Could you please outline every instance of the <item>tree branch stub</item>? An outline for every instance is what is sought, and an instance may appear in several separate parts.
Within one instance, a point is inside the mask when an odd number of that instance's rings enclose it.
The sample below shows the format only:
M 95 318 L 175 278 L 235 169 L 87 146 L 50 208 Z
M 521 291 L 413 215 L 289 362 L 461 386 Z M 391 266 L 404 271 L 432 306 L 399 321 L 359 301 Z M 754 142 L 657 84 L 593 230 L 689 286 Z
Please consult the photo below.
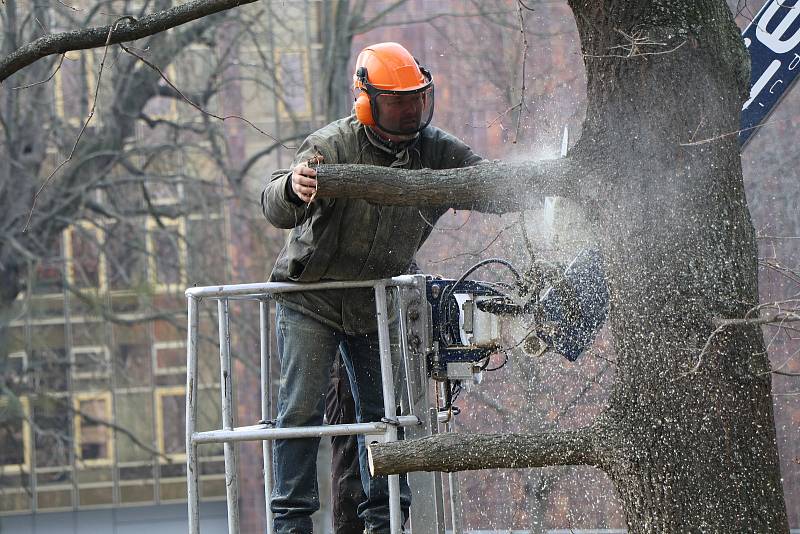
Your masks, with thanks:
M 562 465 L 583 465 L 598 466 L 601 458 L 594 445 L 598 433 L 592 426 L 581 429 L 538 434 L 505 433 L 501 434 L 475 434 L 445 433 L 419 439 L 386 443 L 373 443 L 368 446 L 369 471 L 375 475 L 384 475 L 418 471 L 449 472 L 484 469 L 540 467 Z

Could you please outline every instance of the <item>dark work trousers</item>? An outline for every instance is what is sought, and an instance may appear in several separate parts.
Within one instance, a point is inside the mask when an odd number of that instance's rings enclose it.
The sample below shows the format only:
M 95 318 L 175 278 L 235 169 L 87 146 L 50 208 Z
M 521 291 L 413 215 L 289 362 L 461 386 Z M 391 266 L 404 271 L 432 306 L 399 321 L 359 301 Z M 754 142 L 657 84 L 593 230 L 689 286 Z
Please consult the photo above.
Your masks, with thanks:
M 364 524 L 357 511 L 359 504 L 366 500 L 359 471 L 358 444 L 356 435 L 331 437 L 332 447 L 332 492 L 333 526 L 335 534 L 363 534 Z M 349 379 L 341 355 L 337 354 L 334 364 L 331 369 L 331 382 L 327 393 L 325 414 L 328 424 L 356 423 L 355 402 L 351 391 Z

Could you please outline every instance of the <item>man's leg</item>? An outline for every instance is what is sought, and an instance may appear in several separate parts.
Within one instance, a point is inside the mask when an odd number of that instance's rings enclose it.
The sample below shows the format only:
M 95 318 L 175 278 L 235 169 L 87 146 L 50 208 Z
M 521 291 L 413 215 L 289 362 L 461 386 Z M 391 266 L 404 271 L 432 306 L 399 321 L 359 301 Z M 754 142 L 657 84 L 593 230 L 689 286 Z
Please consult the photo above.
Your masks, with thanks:
M 330 370 L 338 345 L 337 333 L 330 328 L 309 317 L 279 304 L 276 311 L 277 337 L 281 371 L 279 391 L 277 424 L 279 428 L 321 425 L 323 420 L 325 394 L 330 382 Z M 275 483 L 271 498 L 271 509 L 274 515 L 274 526 L 276 534 L 309 534 L 312 530 L 311 514 L 320 508 L 316 474 L 316 460 L 320 438 L 303 438 L 299 439 L 275 440 L 273 446 L 273 464 Z
M 333 525 L 335 534 L 361 534 L 364 529 L 364 522 L 358 515 L 357 506 L 366 499 L 363 489 L 360 475 L 357 436 L 353 435 L 332 437 L 332 487 Z M 349 378 L 341 356 L 337 356 L 331 371 L 331 381 L 326 400 L 326 418 L 329 424 L 344 424 L 356 422 L 355 405 L 351 390 Z
M 380 421 L 385 415 L 384 410 L 378 337 L 375 333 L 369 335 L 347 336 L 344 343 L 345 349 L 342 353 L 349 373 L 355 402 L 357 419 L 360 423 Z M 366 449 L 363 436 L 359 436 L 359 457 L 361 476 L 367 499 L 359 505 L 359 515 L 365 522 L 366 532 L 383 534 L 390 532 L 388 476 L 371 477 L 369 473 Z M 400 477 L 400 501 L 403 519 L 407 519 L 411 500 L 411 495 L 405 475 Z M 399 403 L 399 351 L 393 342 L 393 364 L 396 399 Z M 396 340 L 396 332 L 392 332 L 392 340 Z

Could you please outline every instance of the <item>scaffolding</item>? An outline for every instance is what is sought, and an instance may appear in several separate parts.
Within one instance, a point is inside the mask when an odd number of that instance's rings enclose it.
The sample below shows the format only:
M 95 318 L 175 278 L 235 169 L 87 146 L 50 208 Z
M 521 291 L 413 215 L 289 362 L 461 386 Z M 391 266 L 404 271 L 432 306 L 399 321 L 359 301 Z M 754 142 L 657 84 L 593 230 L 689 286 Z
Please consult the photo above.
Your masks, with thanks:
M 198 446 L 211 443 L 223 443 L 229 534 L 239 534 L 239 483 L 235 443 L 243 441 L 262 441 L 267 532 L 272 534 L 272 516 L 269 504 L 272 487 L 272 440 L 344 435 L 367 435 L 384 442 L 397 441 L 399 427 L 404 427 L 405 438 L 413 439 L 438 432 L 438 411 L 431 406 L 425 356 L 428 334 L 427 313 L 421 313 L 419 307 L 425 305 L 425 276 L 407 275 L 383 280 L 315 283 L 305 284 L 274 282 L 188 288 L 186 292 L 188 303 L 186 410 L 186 438 L 189 533 L 199 534 L 199 481 Z M 270 306 L 274 293 L 355 288 L 373 288 L 375 296 L 385 418 L 379 422 L 284 428 L 275 428 L 270 422 L 273 418 L 270 366 L 271 357 Z M 255 301 L 259 306 L 261 409 L 262 419 L 258 425 L 234 427 L 233 402 L 234 380 L 232 368 L 229 303 L 232 299 Z M 221 406 L 221 428 L 208 431 L 196 431 L 197 415 L 199 312 L 203 300 L 216 301 L 218 309 Z M 413 473 L 408 476 L 412 492 L 411 528 L 414 534 L 444 533 L 444 513 L 442 483 L 438 473 Z M 399 400 L 395 396 L 386 291 L 396 292 L 401 366 L 405 384 Z M 402 521 L 399 499 L 399 475 L 390 475 L 388 479 L 391 532 L 401 533 Z M 457 497 L 457 488 L 450 480 L 451 501 Z M 400 416 L 396 411 L 397 401 L 402 399 L 403 409 Z

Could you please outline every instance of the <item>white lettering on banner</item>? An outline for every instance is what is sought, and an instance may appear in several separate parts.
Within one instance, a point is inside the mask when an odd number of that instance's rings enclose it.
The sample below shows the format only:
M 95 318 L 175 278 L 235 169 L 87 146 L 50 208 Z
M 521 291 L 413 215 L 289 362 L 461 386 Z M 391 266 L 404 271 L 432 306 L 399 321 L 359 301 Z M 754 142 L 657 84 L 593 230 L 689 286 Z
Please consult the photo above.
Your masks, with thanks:
M 753 101 L 761 92 L 781 66 L 781 62 L 778 60 L 773 60 L 767 69 L 762 74 L 752 87 L 750 93 L 750 97 L 743 106 L 743 110 L 748 108 Z
M 770 88 L 769 92 L 770 94 L 774 94 L 774 89 L 776 85 L 785 83 L 781 80 L 779 79 L 774 82 Z
M 800 14 L 800 9 L 789 8 L 783 18 L 778 25 L 771 33 L 765 30 L 780 7 L 789 7 L 783 6 L 780 1 L 776 1 L 767 7 L 756 28 L 756 35 L 758 40 L 775 52 L 781 54 L 786 53 L 794 49 L 800 42 L 800 29 L 787 39 L 782 39 L 785 33 Z
M 787 70 L 791 71 L 795 69 L 800 62 L 800 54 L 794 53 L 794 57 L 790 63 Z

